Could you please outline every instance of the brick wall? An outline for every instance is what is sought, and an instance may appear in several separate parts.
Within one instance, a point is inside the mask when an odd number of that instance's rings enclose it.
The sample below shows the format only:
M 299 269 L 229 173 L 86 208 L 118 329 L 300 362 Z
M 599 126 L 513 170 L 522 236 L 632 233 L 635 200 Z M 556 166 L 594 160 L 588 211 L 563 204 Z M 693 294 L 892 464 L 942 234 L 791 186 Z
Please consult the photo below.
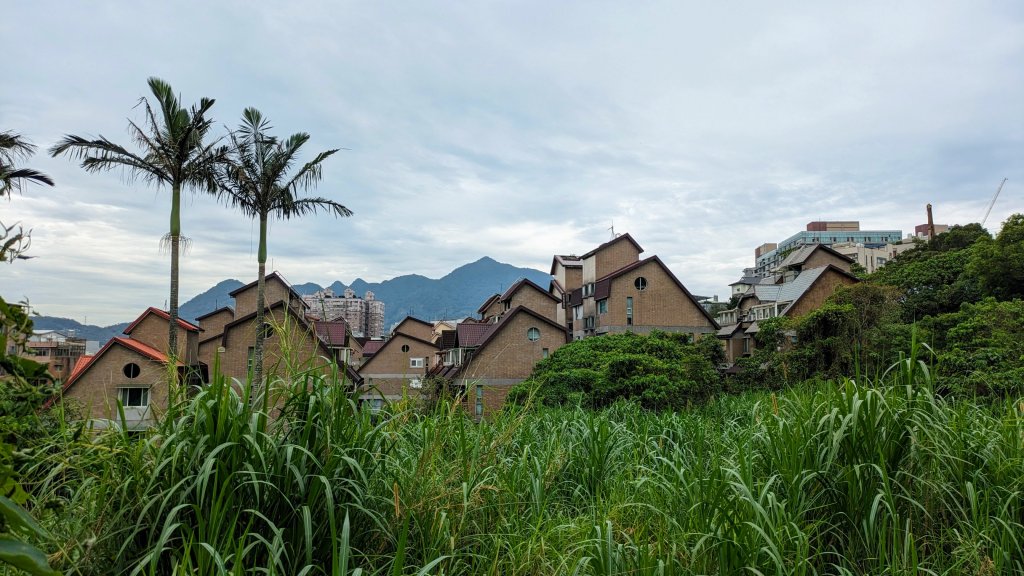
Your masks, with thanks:
M 816 249 L 811 255 L 803 264 L 803 270 L 814 268 L 831 264 L 849 273 L 852 263 L 848 260 L 837 256 L 823 249 Z
M 86 372 L 82 374 L 64 394 L 64 398 L 80 403 L 84 411 L 82 415 L 91 418 L 118 419 L 117 405 L 120 387 L 140 387 L 149 388 L 149 410 L 138 410 L 126 409 L 126 418 L 130 426 L 147 425 L 155 421 L 155 416 L 163 413 L 167 407 L 168 387 L 167 380 L 168 374 L 164 364 L 157 362 L 115 343 L 100 356 L 96 357 Z M 123 369 L 131 362 L 139 366 L 139 375 L 134 378 L 127 377 Z
M 161 352 L 168 352 L 168 335 L 169 321 L 154 313 L 149 313 L 135 327 L 130 334 L 130 338 L 152 347 Z M 198 359 L 198 335 L 194 332 L 185 329 L 179 325 L 178 334 L 178 359 L 187 364 L 194 364 Z
M 854 279 L 831 269 L 824 272 L 794 305 L 787 312 L 788 317 L 798 317 L 820 308 L 826 299 L 833 294 L 839 286 L 851 285 L 858 282 Z
M 256 307 L 258 287 L 254 283 L 251 288 L 235 295 L 235 317 L 240 318 L 252 313 L 256 313 Z M 291 299 L 291 293 L 289 287 L 287 286 L 275 276 L 267 280 L 265 284 L 265 302 L 270 303 L 275 303 L 283 300 L 287 302 Z
M 329 371 L 331 363 L 330 359 L 324 359 L 331 354 L 318 344 L 318 340 L 314 332 L 289 313 L 286 318 L 283 307 L 266 312 L 266 322 L 274 326 L 264 344 L 264 371 L 267 376 L 278 375 L 285 376 L 311 368 L 316 368 Z M 249 349 L 255 345 L 256 323 L 254 319 L 235 325 L 227 331 L 225 341 L 225 351 L 221 357 L 221 372 L 227 376 L 245 381 L 249 372 Z M 212 354 L 209 345 L 204 345 L 204 354 Z
M 608 312 L 597 316 L 598 331 L 620 332 L 631 329 L 642 333 L 654 328 L 670 331 L 698 334 L 715 331 L 714 327 L 698 305 L 687 296 L 672 279 L 666 270 L 655 261 L 651 261 L 612 280 L 609 291 Z M 627 297 L 633 297 L 633 317 L 632 328 L 627 322 Z M 647 288 L 642 291 L 637 289 L 635 283 L 641 276 L 647 281 Z
M 418 393 L 418 390 L 409 386 L 410 381 L 416 379 L 422 383 L 428 370 L 436 360 L 437 347 L 399 332 L 358 370 L 363 380 L 364 397 L 370 398 L 382 396 L 391 399 L 398 399 L 405 393 Z M 409 361 L 413 358 L 425 358 L 423 368 L 412 368 Z M 405 351 L 402 347 L 408 347 Z
M 510 299 L 510 309 L 521 305 L 532 310 L 553 321 L 556 321 L 556 307 L 560 307 L 560 303 L 556 303 L 547 293 L 539 292 L 532 287 L 527 285 L 516 292 Z
M 433 326 L 419 321 L 406 318 L 395 328 L 394 332 L 400 332 L 423 340 L 430 341 L 433 334 Z

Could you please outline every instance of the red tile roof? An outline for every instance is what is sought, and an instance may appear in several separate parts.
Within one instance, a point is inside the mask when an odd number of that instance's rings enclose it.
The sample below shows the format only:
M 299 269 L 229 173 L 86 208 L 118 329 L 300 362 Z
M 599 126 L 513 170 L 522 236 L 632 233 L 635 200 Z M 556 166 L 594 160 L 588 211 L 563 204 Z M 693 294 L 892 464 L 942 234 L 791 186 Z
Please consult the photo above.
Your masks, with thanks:
M 363 345 L 362 351 L 364 357 L 372 356 L 374 354 L 384 345 L 386 341 L 382 340 L 367 340 Z
M 319 338 L 329 346 L 339 347 L 344 346 L 347 340 L 347 327 L 346 322 L 342 319 L 331 321 L 314 321 L 314 326 Z
M 144 318 L 150 314 L 155 314 L 165 320 L 170 321 L 170 314 L 167 312 L 154 307 L 150 307 L 139 316 L 139 317 L 123 330 L 123 333 L 130 335 L 131 333 Z M 178 317 L 178 325 L 185 330 L 193 332 L 200 332 L 201 328 Z
M 494 328 L 498 324 L 492 323 L 461 323 L 456 327 L 458 347 L 471 347 L 478 346 Z

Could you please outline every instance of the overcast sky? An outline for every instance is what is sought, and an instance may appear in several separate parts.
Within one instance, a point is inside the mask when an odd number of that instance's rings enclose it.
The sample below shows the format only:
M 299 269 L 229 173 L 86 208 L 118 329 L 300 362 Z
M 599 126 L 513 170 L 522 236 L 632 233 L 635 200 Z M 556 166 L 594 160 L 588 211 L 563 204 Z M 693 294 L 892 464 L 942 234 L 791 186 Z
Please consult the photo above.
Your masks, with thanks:
M 0 206 L 0 221 L 33 228 L 32 259 L 0 267 L 0 292 L 11 301 L 27 297 L 40 313 L 104 324 L 130 320 L 147 306 L 166 304 L 170 259 L 158 246 L 168 227 L 170 194 L 112 174 L 88 174 L 67 158 L 52 159 L 43 151 L 65 134 L 101 135 L 128 146 L 127 125 L 151 75 L 165 79 L 187 104 L 212 96 L 218 133 L 237 125 L 244 106 L 260 108 L 280 135 L 309 131 L 306 159 L 324 148 L 346 148 L 328 160 L 317 193 L 341 202 L 355 213 L 346 219 L 318 216 L 272 224 L 269 243 L 271 264 L 293 282 L 378 281 L 413 272 L 434 278 L 485 255 L 510 264 L 548 269 L 553 253 L 583 253 L 609 238 L 609 227 L 632 234 L 649 255 L 658 254 L 693 293 L 726 295 L 759 244 L 785 238 L 817 219 L 859 220 L 863 229 L 901 229 L 905 235 L 925 220 L 925 203 L 933 203 L 937 223 L 979 222 L 1003 177 L 1009 178 L 986 226 L 994 231 L 1009 214 L 1024 211 L 1024 2 L 996 2 L 370 2 L 2 2 L 3 86 L 0 91 L 0 129 L 19 132 L 41 147 L 40 153 L 24 164 L 52 175 L 56 188 L 32 187 Z M 256 230 L 248 219 L 204 197 L 190 196 L 182 212 L 183 233 L 194 241 L 181 269 L 182 302 L 225 278 L 255 279 Z

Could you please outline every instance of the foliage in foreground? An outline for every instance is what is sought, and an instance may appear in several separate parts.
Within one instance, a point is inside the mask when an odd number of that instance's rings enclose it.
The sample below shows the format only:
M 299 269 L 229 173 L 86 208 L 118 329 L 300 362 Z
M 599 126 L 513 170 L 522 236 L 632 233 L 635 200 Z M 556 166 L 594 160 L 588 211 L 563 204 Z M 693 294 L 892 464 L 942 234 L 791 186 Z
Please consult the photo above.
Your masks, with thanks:
M 690 343 L 686 335 L 655 331 L 648 335 L 629 333 L 608 335 L 571 342 L 555 351 L 551 356 L 538 362 L 529 379 L 514 388 L 510 395 L 510 401 L 522 404 L 532 398 L 545 405 L 581 404 L 593 408 L 608 406 L 619 400 L 634 400 L 647 409 L 678 409 L 705 400 L 720 389 L 720 379 L 713 360 L 722 354 L 717 339 L 707 337 L 695 345 Z
M 596 413 L 580 408 L 508 410 L 493 421 L 474 425 L 456 405 L 442 405 L 426 416 L 397 406 L 373 419 L 330 382 L 304 375 L 278 387 L 281 399 L 253 402 L 220 380 L 178 408 L 175 417 L 140 439 L 112 430 L 88 442 L 67 437 L 29 472 L 37 510 L 49 510 L 43 521 L 64 543 L 53 556 L 68 574 L 734 574 L 1019 574 L 1024 568 L 1024 402 L 982 406 L 934 396 L 927 367 L 909 358 L 872 386 L 847 380 L 771 395 L 721 396 L 689 411 L 654 413 L 623 402 Z

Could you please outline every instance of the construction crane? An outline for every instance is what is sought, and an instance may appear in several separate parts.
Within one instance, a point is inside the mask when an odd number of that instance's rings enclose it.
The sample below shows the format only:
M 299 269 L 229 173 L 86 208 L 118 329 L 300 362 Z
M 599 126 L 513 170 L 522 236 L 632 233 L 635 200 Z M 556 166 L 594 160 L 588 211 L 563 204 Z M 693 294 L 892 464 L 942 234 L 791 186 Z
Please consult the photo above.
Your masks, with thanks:
M 992 200 L 989 205 L 985 215 L 981 222 L 981 226 L 984 227 L 986 221 L 989 216 L 994 205 L 1004 185 L 1008 178 L 1004 177 L 997 190 Z

